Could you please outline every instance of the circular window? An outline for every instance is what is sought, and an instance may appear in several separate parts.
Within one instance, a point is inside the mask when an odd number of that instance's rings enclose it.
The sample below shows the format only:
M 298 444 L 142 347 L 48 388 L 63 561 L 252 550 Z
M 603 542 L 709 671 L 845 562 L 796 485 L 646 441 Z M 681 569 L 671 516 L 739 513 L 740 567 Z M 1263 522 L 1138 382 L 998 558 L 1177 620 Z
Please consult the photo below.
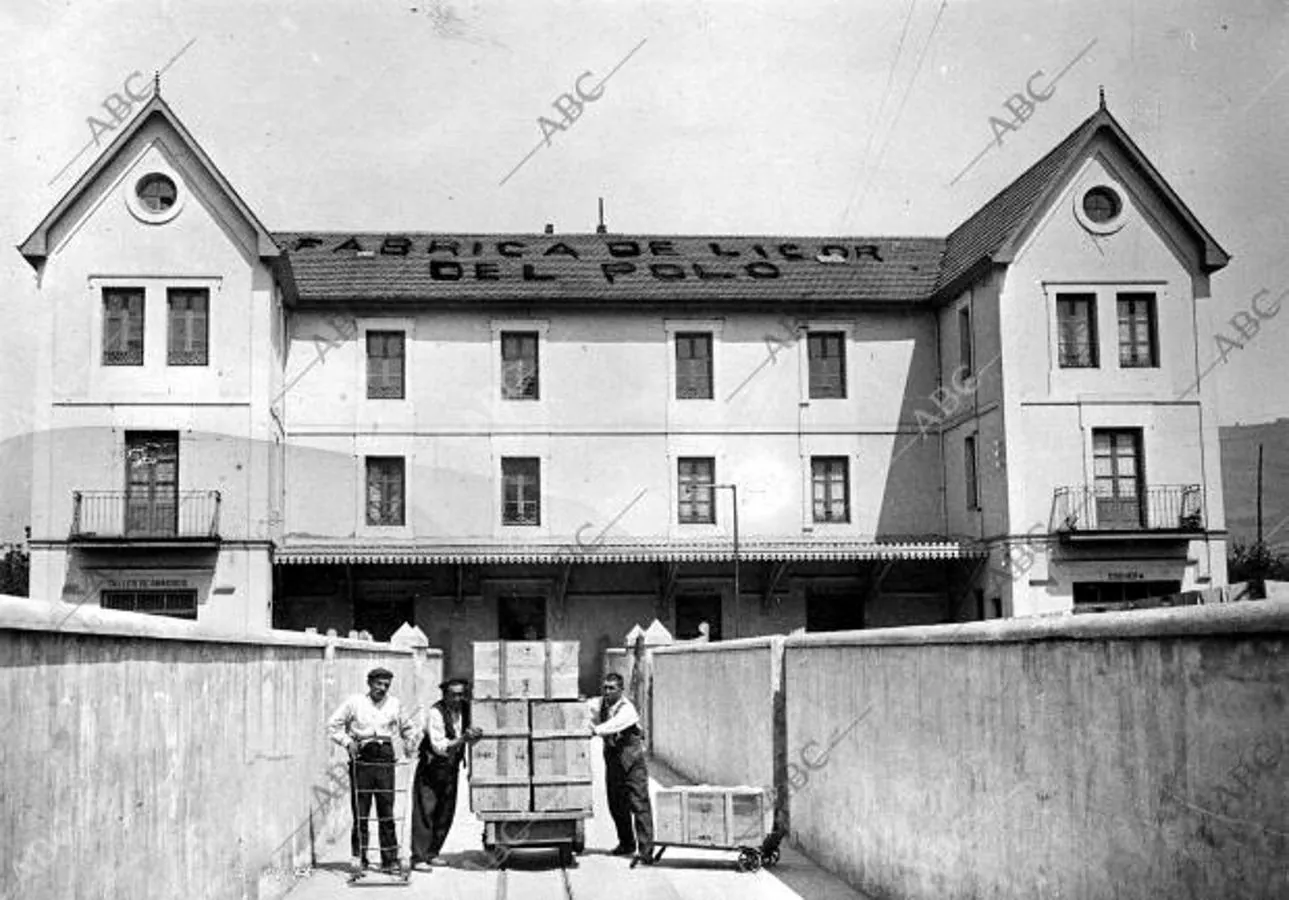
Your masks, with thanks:
M 1103 224 L 1118 217 L 1122 207 L 1121 201 L 1116 193 L 1107 187 L 1100 186 L 1090 190 L 1083 196 L 1083 208 L 1085 213 L 1092 222 L 1099 224 Z
M 153 213 L 163 213 L 167 211 L 174 205 L 177 195 L 176 186 L 170 178 L 161 174 L 150 174 L 139 181 L 136 187 L 137 194 L 144 209 Z
M 183 205 L 184 196 L 179 190 L 175 179 L 168 175 L 154 171 L 143 176 L 135 182 L 133 191 L 126 191 L 124 195 L 128 207 L 133 215 L 141 221 L 150 224 L 161 224 L 174 218 L 180 211 Z
M 1121 192 L 1108 184 L 1096 184 L 1074 198 L 1074 214 L 1085 229 L 1096 234 L 1107 235 L 1118 231 L 1124 224 L 1125 203 Z

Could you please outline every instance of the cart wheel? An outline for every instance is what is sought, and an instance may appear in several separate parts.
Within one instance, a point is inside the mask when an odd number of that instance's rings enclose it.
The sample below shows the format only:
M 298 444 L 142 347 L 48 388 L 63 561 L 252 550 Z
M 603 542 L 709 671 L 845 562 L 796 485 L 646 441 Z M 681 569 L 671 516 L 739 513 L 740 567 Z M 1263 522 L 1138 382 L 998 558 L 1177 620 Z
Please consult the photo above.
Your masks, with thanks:
M 584 822 L 578 819 L 575 829 L 575 833 L 572 845 L 572 851 L 579 854 L 583 853 L 585 849 L 585 833 Z
M 779 862 L 780 856 L 780 852 L 778 848 L 776 848 L 763 855 L 763 863 L 765 867 L 773 867 Z
M 744 848 L 740 850 L 737 865 L 740 872 L 757 872 L 761 867 L 762 862 L 760 852 L 754 849 Z

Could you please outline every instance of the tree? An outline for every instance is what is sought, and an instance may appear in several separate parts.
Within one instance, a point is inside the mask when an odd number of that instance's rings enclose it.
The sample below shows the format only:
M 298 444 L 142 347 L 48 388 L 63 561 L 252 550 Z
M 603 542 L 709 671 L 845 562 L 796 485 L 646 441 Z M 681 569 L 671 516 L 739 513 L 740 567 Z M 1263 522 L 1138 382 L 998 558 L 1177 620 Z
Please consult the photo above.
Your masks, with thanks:
M 29 596 L 30 553 L 24 545 L 16 544 L 4 544 L 4 556 L 0 561 L 0 595 Z
M 1248 581 L 1254 596 L 1266 597 L 1265 584 L 1266 579 L 1279 580 L 1289 580 L 1289 556 L 1276 553 L 1264 543 L 1237 541 L 1231 545 L 1228 555 L 1228 580 L 1233 583 Z

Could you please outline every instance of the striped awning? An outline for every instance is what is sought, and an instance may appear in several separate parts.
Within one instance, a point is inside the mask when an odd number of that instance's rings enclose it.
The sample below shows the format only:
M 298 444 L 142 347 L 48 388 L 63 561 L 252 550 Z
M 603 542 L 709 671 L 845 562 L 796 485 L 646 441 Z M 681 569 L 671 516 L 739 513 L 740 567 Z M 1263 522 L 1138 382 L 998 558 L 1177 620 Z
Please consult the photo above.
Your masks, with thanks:
M 450 544 L 387 542 L 297 542 L 289 540 L 275 551 L 274 560 L 277 564 L 548 564 L 578 563 L 595 564 L 669 562 L 726 562 L 736 558 L 731 541 L 689 541 L 647 540 L 603 542 L 591 544 L 526 542 L 522 544 Z M 739 561 L 953 560 L 984 556 L 984 550 L 969 543 L 945 540 L 883 541 L 804 539 L 760 539 L 741 542 L 738 554 Z

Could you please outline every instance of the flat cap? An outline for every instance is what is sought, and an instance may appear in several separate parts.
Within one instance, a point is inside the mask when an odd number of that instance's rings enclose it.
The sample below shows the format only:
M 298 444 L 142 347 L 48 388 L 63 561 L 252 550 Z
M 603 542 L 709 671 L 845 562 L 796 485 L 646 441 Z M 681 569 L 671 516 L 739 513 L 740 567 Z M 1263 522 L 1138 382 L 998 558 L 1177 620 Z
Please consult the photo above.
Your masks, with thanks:
M 394 674 L 388 669 L 381 667 L 377 667 L 369 671 L 367 677 L 368 682 L 379 679 L 384 679 L 393 680 Z
M 467 678 L 456 676 L 447 679 L 440 683 L 440 688 L 444 690 L 455 685 L 460 685 L 468 690 L 470 686 L 470 682 Z

